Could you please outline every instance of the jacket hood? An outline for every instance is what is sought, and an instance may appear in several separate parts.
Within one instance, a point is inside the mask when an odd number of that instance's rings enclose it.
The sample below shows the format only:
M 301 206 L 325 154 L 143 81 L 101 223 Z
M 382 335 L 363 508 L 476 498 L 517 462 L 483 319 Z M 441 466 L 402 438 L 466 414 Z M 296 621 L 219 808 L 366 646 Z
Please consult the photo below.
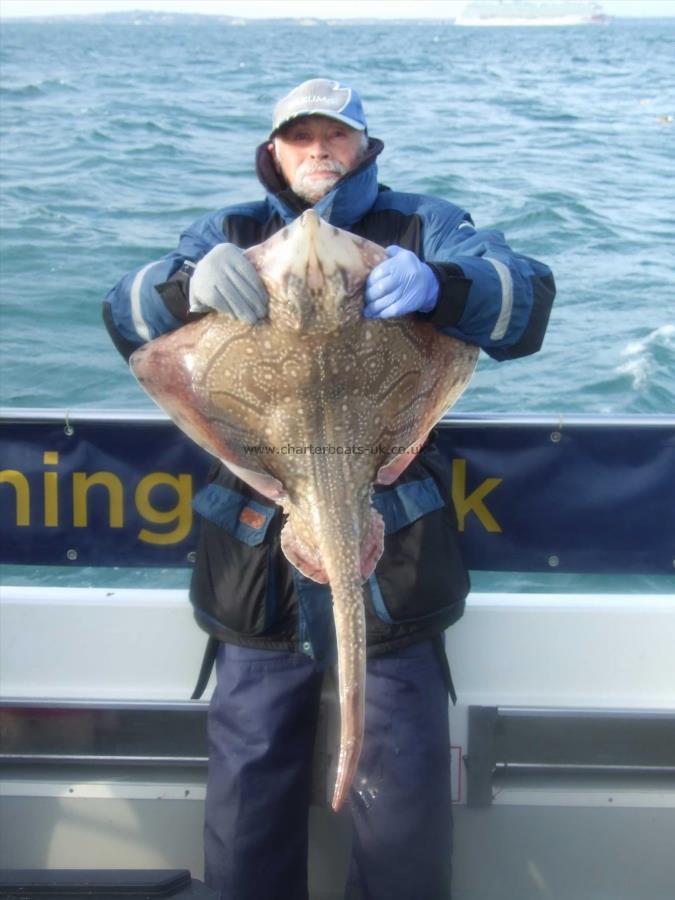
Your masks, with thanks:
M 357 167 L 342 177 L 329 192 L 320 199 L 313 207 L 322 218 L 339 227 L 347 227 L 362 218 L 375 202 L 378 192 L 376 159 L 384 148 L 383 142 L 376 138 L 370 138 L 368 148 L 364 157 Z M 275 168 L 268 149 L 269 141 L 265 141 L 256 149 L 256 173 L 267 193 L 268 202 L 281 216 L 288 224 L 304 211 L 312 206 L 293 192 L 283 177 Z

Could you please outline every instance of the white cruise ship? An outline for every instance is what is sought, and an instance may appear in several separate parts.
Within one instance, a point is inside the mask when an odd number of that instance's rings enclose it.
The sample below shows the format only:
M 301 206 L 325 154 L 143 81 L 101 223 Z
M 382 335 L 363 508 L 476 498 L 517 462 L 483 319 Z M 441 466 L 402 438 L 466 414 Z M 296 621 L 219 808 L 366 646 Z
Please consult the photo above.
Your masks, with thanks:
M 455 24 L 461 26 L 566 26 L 609 23 L 609 17 L 604 14 L 599 3 L 581 0 L 518 0 L 472 0 L 457 18 Z

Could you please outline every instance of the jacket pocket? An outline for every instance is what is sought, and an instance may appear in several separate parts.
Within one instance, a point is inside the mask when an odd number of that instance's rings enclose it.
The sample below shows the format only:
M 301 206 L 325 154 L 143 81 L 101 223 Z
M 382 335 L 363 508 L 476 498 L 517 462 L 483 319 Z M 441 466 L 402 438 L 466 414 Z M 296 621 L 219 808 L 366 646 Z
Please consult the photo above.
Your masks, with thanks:
M 190 594 L 200 624 L 216 634 L 222 628 L 246 636 L 258 636 L 266 633 L 279 619 L 281 591 L 275 568 L 281 523 L 279 507 L 265 504 L 222 484 L 211 483 L 195 496 L 192 507 L 203 518 Z
M 238 540 L 250 546 L 258 546 L 264 541 L 266 534 L 277 508 L 260 503 L 232 489 L 219 484 L 214 483 L 208 485 L 196 494 L 193 500 L 193 507 L 201 516 L 224 530 Z
M 386 626 L 434 624 L 436 620 L 445 627 L 460 617 L 469 587 L 468 574 L 460 553 L 455 512 L 450 500 L 445 501 L 435 480 L 430 477 L 417 481 L 409 481 L 375 495 L 374 502 L 383 517 L 385 525 L 384 553 L 369 583 L 372 612 Z
M 373 495 L 373 505 L 383 517 L 385 529 L 385 534 L 392 534 L 411 524 L 430 512 L 442 508 L 445 504 L 435 480 L 430 476 L 426 478 L 400 483 L 390 489 L 382 490 Z

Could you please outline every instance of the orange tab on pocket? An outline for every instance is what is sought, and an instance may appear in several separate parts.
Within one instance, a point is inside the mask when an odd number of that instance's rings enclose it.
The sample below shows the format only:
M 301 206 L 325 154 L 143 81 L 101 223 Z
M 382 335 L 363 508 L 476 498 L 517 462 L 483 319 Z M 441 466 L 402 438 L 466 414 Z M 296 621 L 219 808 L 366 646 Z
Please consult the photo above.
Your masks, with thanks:
M 260 529 L 265 524 L 266 518 L 262 513 L 256 511 L 252 508 L 247 506 L 243 508 L 239 516 L 239 521 L 243 524 L 255 529 Z

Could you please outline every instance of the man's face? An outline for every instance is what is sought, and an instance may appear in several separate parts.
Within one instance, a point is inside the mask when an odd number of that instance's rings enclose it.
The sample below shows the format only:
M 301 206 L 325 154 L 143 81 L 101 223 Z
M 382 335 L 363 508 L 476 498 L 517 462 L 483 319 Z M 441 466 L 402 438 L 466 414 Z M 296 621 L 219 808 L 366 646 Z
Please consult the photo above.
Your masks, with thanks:
M 299 118 L 286 125 L 268 147 L 278 170 L 282 173 L 293 191 L 308 202 L 314 204 L 331 189 L 338 180 L 357 165 L 363 157 L 366 143 L 363 133 L 328 117 L 313 115 Z

